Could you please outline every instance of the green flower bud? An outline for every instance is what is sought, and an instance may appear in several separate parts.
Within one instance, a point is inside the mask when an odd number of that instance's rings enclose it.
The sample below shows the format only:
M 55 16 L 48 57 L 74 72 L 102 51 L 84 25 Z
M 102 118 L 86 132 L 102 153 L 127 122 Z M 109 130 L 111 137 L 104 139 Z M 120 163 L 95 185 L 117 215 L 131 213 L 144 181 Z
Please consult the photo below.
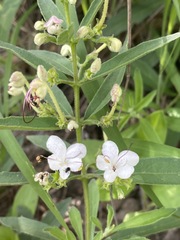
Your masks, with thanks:
M 90 67 L 90 69 L 91 73 L 95 74 L 100 70 L 101 66 L 101 60 L 102 59 L 98 58 L 94 60 Z
M 38 78 L 42 81 L 47 81 L 48 79 L 48 74 L 45 68 L 43 67 L 45 66 L 39 65 L 38 64 L 37 70 L 37 74 Z
M 34 39 L 34 43 L 38 46 L 40 46 L 45 43 L 49 42 L 48 34 L 44 33 L 39 33 L 35 35 Z
M 93 32 L 91 28 L 87 26 L 83 26 L 81 27 L 80 27 L 77 33 L 77 34 L 80 39 L 85 38 L 90 38 L 93 34 Z
M 110 38 L 109 39 L 108 47 L 110 51 L 115 52 L 119 52 L 122 46 L 122 43 L 119 39 L 112 37 Z
M 73 5 L 74 4 L 76 4 L 77 0 L 69 0 L 69 3 Z
M 25 77 L 21 72 L 17 71 L 13 73 L 12 74 L 9 80 L 10 83 L 9 84 L 10 87 L 14 87 L 18 88 L 23 87 L 26 82 L 27 81 Z
M 111 100 L 114 104 L 116 101 L 116 104 L 119 100 L 121 95 L 122 95 L 122 91 L 121 87 L 117 84 L 114 84 L 110 93 L 111 97 Z
M 44 26 L 45 22 L 43 20 L 41 21 L 36 21 L 34 25 L 34 29 L 38 31 L 42 31 L 46 28 Z
M 64 44 L 61 48 L 60 54 L 65 57 L 67 57 L 71 56 L 71 48 L 68 44 Z

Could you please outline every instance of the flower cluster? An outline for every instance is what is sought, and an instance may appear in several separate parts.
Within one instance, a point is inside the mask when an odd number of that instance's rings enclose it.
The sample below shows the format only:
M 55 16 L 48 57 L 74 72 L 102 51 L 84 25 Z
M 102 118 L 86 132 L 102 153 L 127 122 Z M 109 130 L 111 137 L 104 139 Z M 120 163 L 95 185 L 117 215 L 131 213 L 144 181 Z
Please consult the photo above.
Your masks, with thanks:
M 71 172 L 77 172 L 81 170 L 83 166 L 83 162 L 82 159 L 86 156 L 87 150 L 84 144 L 77 143 L 73 144 L 67 148 L 63 140 L 56 136 L 53 135 L 48 138 L 46 145 L 48 150 L 52 153 L 47 159 L 50 169 L 54 171 L 58 171 L 61 180 L 65 180 L 69 177 Z M 102 147 L 102 155 L 98 155 L 96 161 L 96 165 L 98 169 L 104 171 L 104 178 L 107 183 L 113 183 L 117 177 L 121 179 L 129 179 L 134 171 L 134 167 L 139 161 L 139 156 L 134 152 L 129 150 L 125 150 L 119 153 L 118 147 L 114 142 L 110 141 L 106 141 Z M 49 176 L 47 173 L 45 174 L 40 173 L 35 176 L 35 181 L 39 181 L 41 185 L 45 185 Z

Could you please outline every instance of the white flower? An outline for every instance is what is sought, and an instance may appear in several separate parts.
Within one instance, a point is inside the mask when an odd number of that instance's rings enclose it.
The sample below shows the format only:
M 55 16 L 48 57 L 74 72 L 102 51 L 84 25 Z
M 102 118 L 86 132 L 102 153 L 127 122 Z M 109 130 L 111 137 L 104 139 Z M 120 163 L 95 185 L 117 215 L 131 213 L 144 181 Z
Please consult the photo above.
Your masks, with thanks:
M 55 34 L 55 35 L 60 33 L 61 29 L 61 27 L 63 20 L 60 19 L 55 16 L 52 16 L 44 25 L 44 27 L 48 30 L 46 31 L 50 34 Z
M 139 156 L 134 152 L 129 150 L 125 150 L 119 153 L 119 151 L 117 145 L 112 141 L 107 141 L 103 144 L 102 149 L 102 154 L 104 155 L 98 155 L 96 160 L 96 164 L 97 168 L 104 171 L 104 177 L 107 182 L 115 182 L 113 181 L 118 177 L 122 179 L 128 179 L 132 175 L 134 171 L 134 167 L 139 161 Z
M 46 145 L 49 151 L 53 153 L 53 154 L 48 157 L 48 162 L 50 169 L 54 170 L 59 170 L 61 179 L 67 179 L 70 174 L 70 171 L 75 172 L 79 171 L 82 167 L 82 158 L 84 158 L 86 154 L 86 149 L 85 145 L 78 143 L 76 143 L 72 145 L 67 148 L 65 144 L 59 137 L 53 135 L 49 137 L 47 142 Z

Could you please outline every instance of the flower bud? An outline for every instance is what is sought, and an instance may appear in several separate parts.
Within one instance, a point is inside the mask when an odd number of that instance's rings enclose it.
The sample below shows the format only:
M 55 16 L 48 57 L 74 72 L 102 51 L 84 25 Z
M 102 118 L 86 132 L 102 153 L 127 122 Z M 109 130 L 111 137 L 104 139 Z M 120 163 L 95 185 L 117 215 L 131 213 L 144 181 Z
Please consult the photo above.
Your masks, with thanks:
M 37 46 L 41 46 L 43 44 L 48 42 L 49 40 L 48 35 L 45 33 L 39 33 L 37 34 L 36 34 L 34 38 L 34 42 Z
M 69 0 L 69 3 L 73 5 L 74 4 L 76 4 L 77 0 Z
M 36 21 L 34 25 L 34 29 L 38 31 L 42 31 L 46 28 L 44 26 L 45 22 L 43 20 L 41 21 Z
M 11 85 L 8 91 L 8 94 L 13 96 L 17 96 L 21 94 L 22 92 L 23 94 L 24 88 L 25 87 L 21 87 L 15 88 L 17 87 L 11 87 Z
M 21 72 L 17 71 L 13 73 L 12 74 L 9 80 L 10 83 L 9 84 L 10 87 L 13 87 L 18 88 L 23 87 L 26 82 L 26 78 L 25 77 Z
M 90 68 L 91 73 L 95 74 L 100 70 L 101 66 L 101 59 L 100 58 L 96 58 L 91 65 Z
M 112 37 L 108 39 L 110 40 L 108 41 L 110 41 L 108 45 L 109 50 L 113 52 L 119 52 L 121 47 L 122 47 L 122 43 L 119 39 Z
M 43 67 L 45 66 L 39 65 L 38 64 L 37 70 L 37 74 L 38 78 L 42 81 L 47 81 L 48 77 L 48 74 L 45 68 Z
M 44 25 L 44 26 L 49 34 L 58 35 L 61 31 L 61 27 L 63 20 L 60 19 L 55 16 L 52 16 Z
M 73 120 L 72 120 L 68 123 L 67 128 L 69 131 L 70 131 L 74 129 L 76 129 L 80 126 Z
M 87 26 L 82 26 L 82 28 L 81 26 L 77 32 L 77 34 L 80 39 L 85 38 L 90 38 L 90 36 L 91 36 L 93 32 L 91 28 Z
M 121 87 L 117 84 L 114 84 L 110 93 L 111 97 L 111 100 L 114 104 L 116 101 L 116 104 L 119 100 L 121 95 L 122 95 L 122 91 Z
M 65 57 L 67 57 L 71 56 L 71 48 L 68 44 L 64 44 L 61 48 L 60 54 Z

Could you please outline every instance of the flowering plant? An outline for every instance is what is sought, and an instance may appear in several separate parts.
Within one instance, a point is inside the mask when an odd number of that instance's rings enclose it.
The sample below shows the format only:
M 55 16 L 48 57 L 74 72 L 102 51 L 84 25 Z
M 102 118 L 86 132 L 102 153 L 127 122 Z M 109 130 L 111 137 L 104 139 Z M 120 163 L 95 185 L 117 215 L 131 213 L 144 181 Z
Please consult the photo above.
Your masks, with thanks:
M 59 223 L 55 224 L 50 220 L 42 222 L 23 217 L 7 218 L 0 218 L 2 224 L 11 227 L 19 233 L 23 232 L 35 238 L 46 239 L 89 240 L 114 239 L 146 239 L 141 237 L 166 229 L 170 222 L 170 227 L 176 227 L 179 223 L 179 219 L 172 223 L 179 211 L 173 207 L 168 209 L 156 189 L 157 185 L 166 184 L 179 184 L 179 150 L 166 146 L 164 131 L 160 131 L 154 123 L 159 121 L 160 115 L 164 120 L 165 115 L 160 109 L 160 87 L 158 91 L 156 105 L 151 104 L 157 92 L 153 90 L 143 98 L 143 87 L 142 76 L 138 70 L 134 70 L 134 93 L 128 88 L 128 84 L 122 84 L 126 66 L 126 83 L 129 83 L 130 71 L 129 64 L 151 52 L 164 46 L 180 37 L 180 32 L 145 42 L 135 47 L 130 49 L 130 28 L 128 28 L 127 40 L 122 41 L 113 33 L 106 34 L 106 21 L 110 0 L 93 0 L 87 10 L 82 0 L 84 15 L 80 23 L 75 8 L 78 1 L 68 0 L 59 0 L 55 3 L 51 0 L 37 0 L 43 19 L 35 22 L 34 27 L 37 32 L 34 37 L 34 43 L 39 49 L 33 50 L 26 50 L 4 42 L 0 42 L 0 47 L 8 49 L 24 60 L 36 69 L 36 75 L 30 81 L 22 72 L 16 71 L 9 77 L 8 93 L 12 98 L 24 96 L 22 116 L 0 118 L 0 124 L 4 130 L 0 136 L 1 141 L 20 170 L 19 175 L 13 175 L 19 184 L 28 183 L 32 186 L 36 193 L 44 202 L 53 215 Z M 159 208 L 148 212 L 127 215 L 123 223 L 117 221 L 113 202 L 125 198 L 134 188 L 138 183 Z M 57 190 L 67 186 L 76 179 L 82 183 L 84 211 L 83 215 L 77 207 L 71 207 L 68 213 L 69 221 L 67 222 L 51 198 L 51 189 Z M 29 140 L 35 144 L 45 149 L 48 156 L 38 155 L 36 159 L 39 162 L 46 161 L 46 169 L 39 172 L 32 165 L 12 133 L 8 129 L 43 131 L 57 131 L 51 135 L 45 135 L 29 136 Z M 85 129 L 88 125 L 100 127 L 102 131 L 101 140 L 85 139 Z M 102 224 L 98 213 L 100 204 L 108 200 L 112 204 L 107 206 L 106 223 Z M 60 134 L 64 130 L 69 133 L 75 133 L 76 138 L 70 146 Z M 73 93 L 73 105 L 63 91 L 64 85 L 72 89 Z M 57 46 L 57 52 L 41 50 L 48 43 Z M 81 99 L 82 93 L 87 100 L 87 107 L 82 112 L 81 105 Z M 34 116 L 29 117 L 24 114 L 27 106 L 34 111 Z M 128 10 L 131 5 L 131 1 L 127 1 Z M 31 231 L 27 226 L 32 226 L 35 231 Z M 128 11 L 128 24 L 130 20 L 130 11 Z M 155 230 L 157 221 L 161 225 Z M 150 116 L 145 112 L 148 107 L 147 113 L 154 111 Z M 10 177 L 8 183 L 14 184 Z M 65 203 L 67 206 L 69 200 L 65 198 Z M 2 176 L 8 179 L 8 173 Z M 100 19 L 95 19 L 98 12 Z M 149 136 L 155 141 L 148 141 Z M 168 169 L 170 161 L 172 168 Z M 108 60 L 104 56 L 108 55 Z M 173 158 L 169 152 L 173 153 Z M 153 226 L 151 231 L 149 226 Z M 169 176 L 173 174 L 173 178 Z

